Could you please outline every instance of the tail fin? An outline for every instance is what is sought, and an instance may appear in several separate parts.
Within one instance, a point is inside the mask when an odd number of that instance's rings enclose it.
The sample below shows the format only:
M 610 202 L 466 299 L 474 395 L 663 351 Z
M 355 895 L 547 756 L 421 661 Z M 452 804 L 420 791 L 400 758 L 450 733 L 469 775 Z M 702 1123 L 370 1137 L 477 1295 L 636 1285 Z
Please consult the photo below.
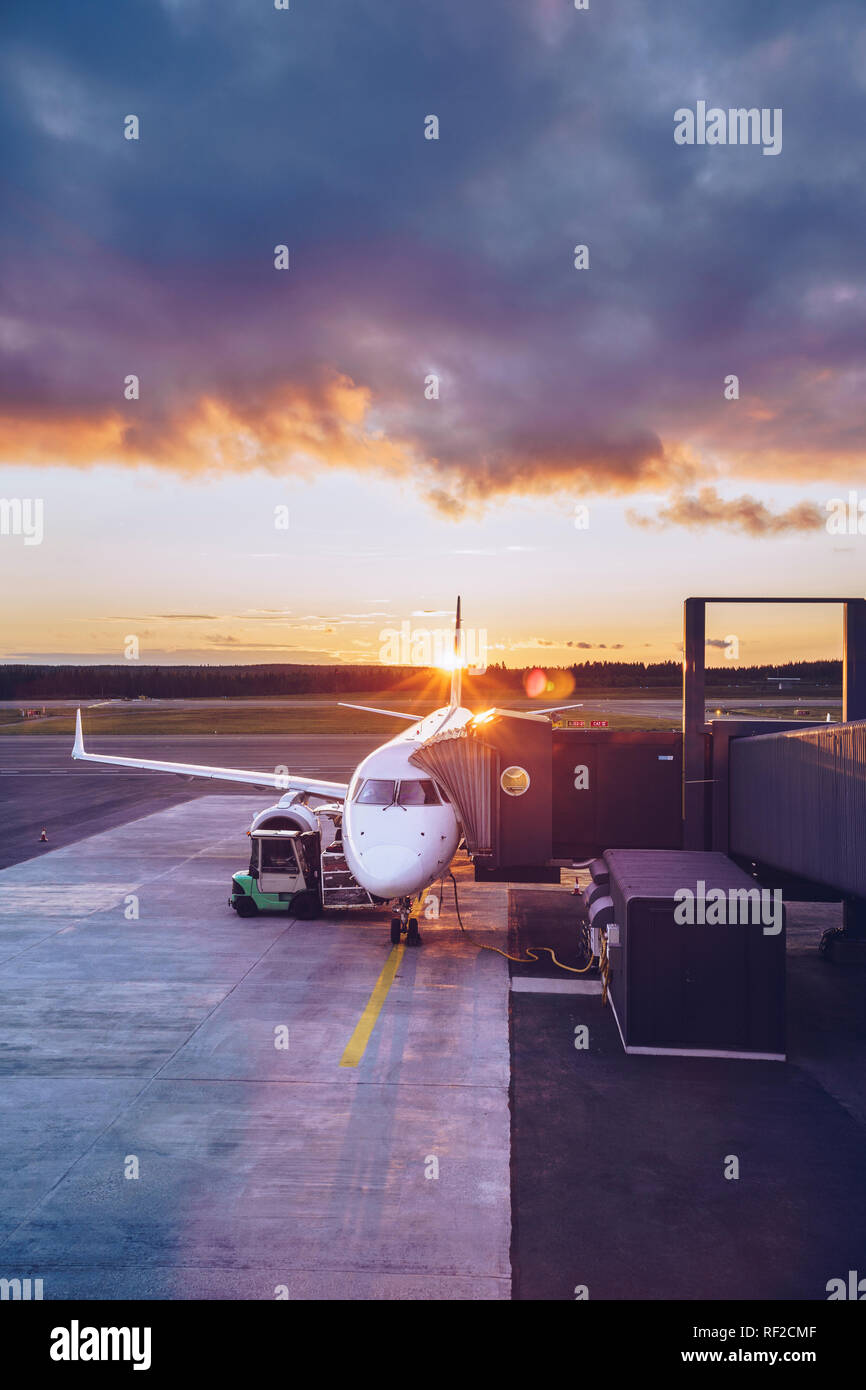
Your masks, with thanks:
M 455 709 L 460 706 L 462 691 L 462 678 L 463 646 L 461 628 L 461 600 L 459 595 L 457 599 L 454 639 L 454 664 L 452 670 L 449 709 Z
M 76 723 L 75 736 L 72 757 L 77 758 L 83 757 L 85 753 L 83 738 L 81 711 L 79 706 L 76 713 Z

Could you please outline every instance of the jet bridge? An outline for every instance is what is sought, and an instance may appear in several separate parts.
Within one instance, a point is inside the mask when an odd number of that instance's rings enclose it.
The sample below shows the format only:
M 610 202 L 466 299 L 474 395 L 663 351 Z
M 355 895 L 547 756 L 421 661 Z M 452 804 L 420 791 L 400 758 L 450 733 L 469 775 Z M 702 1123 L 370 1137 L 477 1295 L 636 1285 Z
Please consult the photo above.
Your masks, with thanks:
M 607 847 L 676 849 L 681 847 L 681 739 L 677 733 L 588 729 L 554 728 L 546 715 L 494 708 L 459 729 L 434 735 L 410 760 L 445 788 L 457 810 L 468 849 L 475 861 L 476 878 L 558 882 L 560 867 L 601 854 Z
M 845 939 L 866 942 L 866 721 L 732 739 L 728 756 L 728 818 L 720 833 L 727 832 L 728 853 L 750 864 L 762 882 L 777 882 L 795 897 L 842 899 L 844 905 Z
M 456 809 L 468 850 L 474 858 L 478 878 L 508 866 L 513 877 L 521 877 L 520 868 L 532 879 L 551 877 L 552 813 L 552 764 L 551 723 L 544 714 L 493 709 L 455 730 L 434 735 L 409 760 L 432 776 L 447 792 Z

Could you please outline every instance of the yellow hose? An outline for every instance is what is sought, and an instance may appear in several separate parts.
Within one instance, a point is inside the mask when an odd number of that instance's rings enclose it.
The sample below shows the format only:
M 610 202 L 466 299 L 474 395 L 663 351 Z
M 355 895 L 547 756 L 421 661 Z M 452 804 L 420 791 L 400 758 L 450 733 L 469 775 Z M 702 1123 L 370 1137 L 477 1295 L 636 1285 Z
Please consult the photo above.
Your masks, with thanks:
M 558 960 L 553 949 L 547 946 L 527 947 L 527 957 L 514 956 L 500 948 L 475 940 L 462 928 L 469 941 L 480 949 L 492 951 L 515 963 L 537 963 L 539 959 L 536 951 L 545 951 L 550 955 L 554 964 L 564 971 L 581 974 L 592 968 L 594 957 L 591 958 L 587 966 L 579 968 L 568 966 Z
M 512 955 L 498 947 L 480 942 L 470 936 L 463 925 L 458 905 L 456 880 L 452 872 L 450 875 L 454 889 L 455 907 L 461 931 L 473 945 L 480 949 L 491 951 L 514 963 L 538 963 L 539 959 L 536 951 L 545 951 L 550 955 L 553 962 L 557 967 L 570 973 L 581 974 L 591 969 L 595 958 L 591 955 L 587 966 L 579 968 L 569 966 L 559 961 L 553 949 L 547 946 L 526 947 L 527 956 L 522 958 Z M 602 950 L 599 959 L 599 968 L 602 973 L 602 1004 L 606 1003 L 607 993 L 607 979 L 609 972 L 606 937 L 602 933 Z

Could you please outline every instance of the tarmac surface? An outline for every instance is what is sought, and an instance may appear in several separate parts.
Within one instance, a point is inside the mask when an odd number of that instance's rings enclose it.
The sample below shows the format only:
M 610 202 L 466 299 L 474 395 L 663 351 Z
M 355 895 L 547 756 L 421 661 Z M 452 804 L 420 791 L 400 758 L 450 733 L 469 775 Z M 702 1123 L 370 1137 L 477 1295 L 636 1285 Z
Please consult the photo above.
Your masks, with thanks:
M 176 775 L 77 762 L 71 759 L 72 740 L 65 735 L 0 738 L 0 869 L 45 851 L 39 835 L 43 826 L 47 828 L 49 848 L 62 847 L 127 820 L 201 796 L 212 795 L 250 797 L 252 789 L 227 783 L 187 780 Z M 300 735 L 206 737 L 172 736 L 159 737 L 105 736 L 88 743 L 90 751 L 271 771 L 278 766 L 287 766 L 295 773 L 347 781 L 358 762 L 382 740 L 369 736 Z M 276 793 L 258 792 L 260 809 L 278 800 Z M 238 821 L 239 836 L 247 826 Z
M 246 858 L 244 827 L 271 794 L 67 761 L 68 741 L 48 737 L 0 745 L 0 838 L 8 866 L 0 880 L 0 1274 L 45 1279 L 45 1297 L 273 1298 L 454 1299 L 655 1299 L 826 1299 L 826 1282 L 863 1266 L 866 1224 L 866 969 L 824 963 L 815 951 L 822 929 L 840 921 L 833 904 L 788 904 L 788 1063 L 625 1056 L 595 979 L 562 975 L 551 964 L 511 966 L 482 945 L 552 944 L 567 962 L 570 902 L 566 888 L 472 883 L 468 867 L 458 868 L 461 934 L 449 890 L 419 952 L 403 951 L 357 1068 L 341 1065 L 391 951 L 383 912 L 338 913 L 319 922 L 237 918 L 226 905 L 230 875 Z M 347 777 L 370 739 L 291 738 L 158 739 L 163 756 Z M 153 751 L 157 739 L 105 739 L 120 752 Z M 586 1051 L 573 1045 L 580 1024 L 590 1029 Z M 731 1155 L 740 1161 L 737 1181 L 723 1176 Z M 37 843 L 48 804 L 49 845 Z
M 508 972 L 503 958 L 468 945 L 454 924 L 438 927 L 421 949 L 391 948 L 382 911 L 346 912 L 308 923 L 276 914 L 241 920 L 226 906 L 231 876 L 243 855 L 242 825 L 260 801 L 212 796 L 155 812 L 0 873 L 0 1265 L 9 1277 L 42 1277 L 45 1298 L 422 1299 L 498 1299 L 510 1297 Z M 344 1059 L 384 965 L 391 959 L 396 968 L 384 1009 L 355 1066 Z M 486 930 L 476 911 L 481 889 L 467 882 L 462 911 L 476 933 Z
M 788 1063 L 624 1055 L 613 1018 L 597 996 L 513 993 L 511 1018 L 513 1095 L 512 1190 L 514 1221 L 513 1298 L 523 1300 L 609 1299 L 614 1300 L 826 1300 L 827 1281 L 862 1267 L 866 1235 L 866 1030 L 864 1026 L 865 969 L 827 965 L 816 954 L 821 929 L 840 920 L 833 905 L 792 904 L 788 908 Z M 589 1027 L 589 1049 L 574 1049 L 575 1027 Z M 739 1161 L 738 1179 L 724 1177 L 732 1156 Z

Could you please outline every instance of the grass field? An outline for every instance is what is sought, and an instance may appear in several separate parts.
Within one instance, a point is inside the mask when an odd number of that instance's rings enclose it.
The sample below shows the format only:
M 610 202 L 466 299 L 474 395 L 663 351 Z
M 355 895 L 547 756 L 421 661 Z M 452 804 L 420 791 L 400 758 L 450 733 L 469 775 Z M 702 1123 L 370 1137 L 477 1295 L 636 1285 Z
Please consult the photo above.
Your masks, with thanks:
M 124 735 L 218 735 L 294 733 L 327 734 L 374 734 L 387 728 L 396 729 L 397 721 L 378 715 L 372 715 L 339 707 L 292 705 L 288 703 L 271 706 L 238 706 L 173 709 L 152 705 L 108 706 L 82 709 L 85 736 Z M 75 706 L 66 710 L 52 710 L 46 717 L 0 725 L 0 735 L 35 737 L 46 734 L 74 735 Z
M 355 709 L 342 709 L 338 707 L 285 704 L 245 709 L 239 707 L 176 710 L 147 708 L 126 709 L 121 706 L 81 710 L 85 737 L 99 738 L 110 734 L 381 734 L 382 742 L 407 725 L 382 714 L 367 714 Z M 42 734 L 75 734 L 75 707 L 66 710 L 55 710 L 43 719 L 16 720 L 0 724 L 0 733 L 21 738 L 35 738 Z M 672 728 L 671 720 L 631 714 L 614 714 L 588 706 L 575 712 L 580 719 L 607 719 L 611 728 Z M 417 713 L 430 714 L 437 706 L 417 704 Z M 379 698 L 378 704 L 387 709 L 389 703 Z
M 271 701 L 184 702 L 180 708 L 160 701 L 82 702 L 85 733 L 96 738 L 105 735 L 190 735 L 297 734 L 338 735 L 357 734 L 379 736 L 384 740 L 402 727 L 396 719 L 339 706 L 336 697 L 297 696 Z M 679 691 L 635 689 L 595 692 L 584 697 L 583 707 L 561 717 L 585 720 L 587 728 L 593 719 L 606 719 L 611 729 L 654 730 L 678 728 L 679 718 L 632 712 L 620 713 L 593 705 L 595 700 L 679 699 Z M 779 705 L 742 705 L 740 692 L 727 691 L 715 701 L 708 697 L 707 716 L 712 719 L 717 712 L 744 717 L 824 722 L 829 711 L 833 720 L 839 719 L 839 705 L 831 703 L 824 693 L 811 699 L 804 693 L 798 701 Z M 17 709 L 0 709 L 0 736 L 33 737 L 49 734 L 73 736 L 76 703 L 49 708 L 45 717 L 22 719 Z M 352 702 L 429 714 L 437 703 L 375 693 L 352 695 Z M 532 708 L 531 701 L 500 697 L 503 707 Z

